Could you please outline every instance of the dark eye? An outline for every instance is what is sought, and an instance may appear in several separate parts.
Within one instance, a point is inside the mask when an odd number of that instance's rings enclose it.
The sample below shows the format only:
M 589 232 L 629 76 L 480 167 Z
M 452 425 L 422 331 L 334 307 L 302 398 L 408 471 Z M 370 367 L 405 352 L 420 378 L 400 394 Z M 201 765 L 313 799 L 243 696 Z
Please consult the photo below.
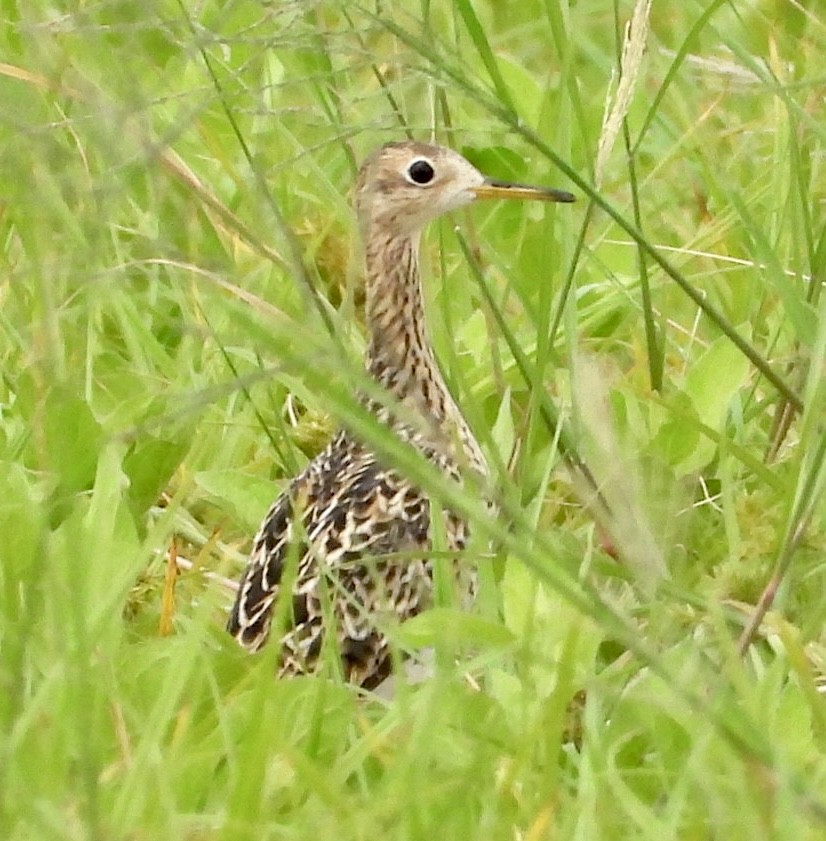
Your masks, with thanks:
M 433 179 L 435 174 L 433 167 L 427 160 L 421 159 L 417 159 L 410 164 L 407 171 L 408 176 L 411 181 L 416 184 L 423 185 L 430 183 Z

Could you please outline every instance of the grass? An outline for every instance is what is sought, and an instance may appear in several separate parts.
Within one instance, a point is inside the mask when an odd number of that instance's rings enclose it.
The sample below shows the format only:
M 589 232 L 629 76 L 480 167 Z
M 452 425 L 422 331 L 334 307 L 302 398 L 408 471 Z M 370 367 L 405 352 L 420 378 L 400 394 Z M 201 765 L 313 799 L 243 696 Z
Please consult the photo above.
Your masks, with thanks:
M 487 838 L 494 839 L 819 839 L 826 823 L 825 589 L 826 233 L 822 93 L 826 75 L 826 18 L 816 1 L 656 4 L 619 64 L 631 3 L 344 3 L 27 3 L 4 5 L 0 195 L 3 272 L 0 282 L 0 647 L 0 823 L 7 839 Z M 385 703 L 325 677 L 274 682 L 274 650 L 249 658 L 222 631 L 230 594 L 211 574 L 237 577 L 256 525 L 283 482 L 320 449 L 344 420 L 442 500 L 465 512 L 495 549 L 474 615 L 444 604 L 397 632 L 399 646 L 437 645 L 436 675 Z M 407 136 L 436 139 L 459 149 L 491 175 L 571 188 L 580 199 L 574 207 L 482 206 L 433 226 L 425 240 L 431 329 L 445 373 L 496 467 L 502 515 L 491 521 L 475 494 L 457 492 L 363 415 L 353 400 L 364 340 L 359 258 L 347 192 L 359 160 L 380 142 Z M 592 472 L 612 513 L 588 512 L 579 463 Z M 195 571 L 168 579 L 168 552 L 193 560 Z M 468 667 L 481 684 L 474 690 L 461 677 Z

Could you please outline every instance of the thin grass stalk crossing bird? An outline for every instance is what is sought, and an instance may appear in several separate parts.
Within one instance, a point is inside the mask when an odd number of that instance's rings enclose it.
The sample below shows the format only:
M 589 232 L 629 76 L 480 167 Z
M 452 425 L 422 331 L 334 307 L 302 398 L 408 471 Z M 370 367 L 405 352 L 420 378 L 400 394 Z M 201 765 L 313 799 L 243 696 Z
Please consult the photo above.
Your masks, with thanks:
M 344 679 L 369 689 L 381 683 L 391 670 L 391 650 L 385 631 L 388 622 L 401 622 L 421 612 L 431 604 L 433 581 L 431 503 L 422 491 L 393 468 L 382 463 L 368 445 L 343 428 L 273 504 L 256 535 L 227 628 L 244 647 L 257 651 L 268 639 L 276 605 L 286 597 L 286 609 L 275 612 L 287 620 L 276 632 L 281 650 L 279 677 L 315 671 L 327 632 L 335 634 Z M 458 153 L 439 146 L 417 142 L 400 142 L 382 146 L 362 165 L 356 184 L 356 209 L 364 247 L 368 343 L 366 369 L 396 404 L 364 398 L 365 405 L 401 439 L 416 448 L 443 473 L 460 483 L 472 473 L 483 480 L 489 472 L 483 452 L 444 381 L 427 336 L 418 263 L 419 237 L 428 221 L 479 199 L 497 198 L 571 202 L 575 197 L 564 191 L 487 179 Z M 446 550 L 458 554 L 468 544 L 468 524 L 454 513 L 443 513 Z M 292 592 L 282 593 L 282 584 L 289 584 Z

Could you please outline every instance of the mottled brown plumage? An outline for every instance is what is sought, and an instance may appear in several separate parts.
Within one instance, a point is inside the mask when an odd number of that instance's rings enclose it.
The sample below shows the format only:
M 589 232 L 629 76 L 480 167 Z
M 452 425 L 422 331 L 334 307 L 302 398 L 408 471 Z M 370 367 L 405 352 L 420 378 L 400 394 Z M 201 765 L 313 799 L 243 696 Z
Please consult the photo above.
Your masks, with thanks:
M 388 676 L 391 660 L 385 628 L 417 614 L 430 605 L 432 592 L 431 515 L 429 498 L 394 469 L 381 463 L 366 445 L 343 429 L 274 503 L 258 532 L 227 628 L 243 646 L 256 651 L 266 642 L 286 570 L 295 569 L 285 628 L 279 628 L 281 652 L 280 676 L 314 671 L 326 632 L 335 632 L 345 679 L 371 689 Z M 531 198 L 549 201 L 573 201 L 569 193 L 488 180 L 456 152 L 430 144 L 407 142 L 384 145 L 363 164 L 356 186 L 356 206 L 365 251 L 367 323 L 370 332 L 366 369 L 395 400 L 397 411 L 391 412 L 384 403 L 365 401 L 380 420 L 458 483 L 471 473 L 484 478 L 488 470 L 483 453 L 444 382 L 426 335 L 417 257 L 421 230 L 432 218 L 481 198 Z M 469 537 L 466 522 L 448 511 L 442 514 L 448 551 L 459 553 Z

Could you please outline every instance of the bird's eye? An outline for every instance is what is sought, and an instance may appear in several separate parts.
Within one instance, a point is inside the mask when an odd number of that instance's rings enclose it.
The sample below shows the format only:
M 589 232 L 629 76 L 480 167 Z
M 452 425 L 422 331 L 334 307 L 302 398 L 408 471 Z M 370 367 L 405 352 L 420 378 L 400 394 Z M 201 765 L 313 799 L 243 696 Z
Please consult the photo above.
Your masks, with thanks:
M 407 175 L 409 180 L 418 185 L 425 185 L 429 183 L 433 180 L 435 173 L 433 167 L 427 160 L 421 159 L 417 159 L 410 164 L 407 170 Z

